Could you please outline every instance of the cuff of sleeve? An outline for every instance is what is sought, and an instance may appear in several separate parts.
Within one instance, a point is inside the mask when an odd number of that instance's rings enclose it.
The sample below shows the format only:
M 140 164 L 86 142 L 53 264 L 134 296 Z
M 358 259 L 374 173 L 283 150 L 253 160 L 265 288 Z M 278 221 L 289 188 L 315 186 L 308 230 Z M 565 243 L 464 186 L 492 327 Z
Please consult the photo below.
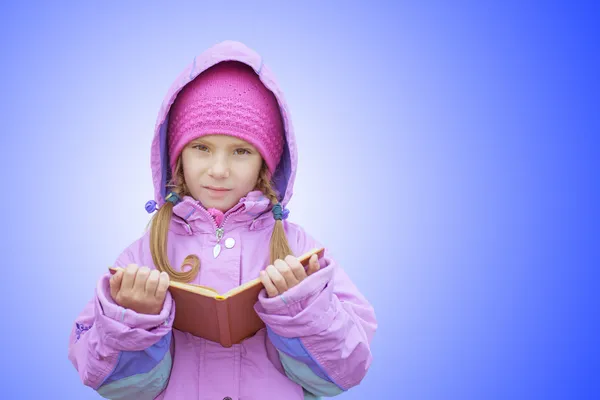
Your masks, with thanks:
M 312 302 L 332 281 L 334 270 L 333 266 L 327 265 L 315 273 L 309 276 L 300 283 L 279 296 L 269 298 L 264 289 L 259 293 L 258 301 L 266 313 L 294 316 L 310 305 Z
M 336 314 L 338 305 L 334 298 L 332 277 L 334 273 L 333 265 L 320 270 L 307 278 L 298 285 L 287 291 L 282 295 L 272 298 L 268 298 L 264 289 L 260 292 L 258 301 L 255 305 L 255 310 L 261 319 L 277 334 L 286 337 L 300 337 L 318 333 L 328 328 Z
M 133 310 L 124 308 L 115 303 L 110 294 L 109 273 L 100 279 L 97 286 L 97 297 L 103 312 L 103 315 L 113 320 L 120 322 L 130 328 L 137 328 L 147 330 L 161 326 L 171 327 L 173 320 L 175 307 L 170 292 L 167 293 L 161 312 L 157 315 L 143 314 L 138 313 Z

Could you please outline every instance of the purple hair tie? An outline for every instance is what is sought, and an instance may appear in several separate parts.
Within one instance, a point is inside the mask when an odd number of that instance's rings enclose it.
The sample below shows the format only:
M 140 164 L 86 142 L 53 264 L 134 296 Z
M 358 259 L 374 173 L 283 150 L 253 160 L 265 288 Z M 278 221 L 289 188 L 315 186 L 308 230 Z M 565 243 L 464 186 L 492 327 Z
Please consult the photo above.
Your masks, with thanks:
M 157 202 L 153 200 L 149 200 L 145 205 L 145 210 L 150 214 L 157 210 L 158 209 L 157 205 Z

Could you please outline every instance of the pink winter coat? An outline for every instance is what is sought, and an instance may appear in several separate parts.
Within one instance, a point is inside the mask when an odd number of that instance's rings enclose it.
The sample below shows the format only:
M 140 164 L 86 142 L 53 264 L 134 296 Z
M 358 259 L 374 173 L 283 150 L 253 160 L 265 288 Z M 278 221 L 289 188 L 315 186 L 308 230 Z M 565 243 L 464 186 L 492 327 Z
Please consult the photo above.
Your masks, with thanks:
M 108 399 L 189 399 L 216 400 L 313 399 L 323 396 L 334 396 L 360 383 L 372 362 L 370 344 L 377 326 L 373 309 L 337 263 L 326 252 L 319 271 L 278 297 L 268 299 L 263 289 L 254 308 L 267 326 L 253 336 L 229 348 L 171 328 L 177 306 L 168 292 L 162 311 L 157 315 L 139 314 L 116 304 L 110 297 L 108 272 L 98 283 L 96 293 L 75 321 L 70 338 L 68 355 L 84 383 Z M 217 237 L 215 219 L 196 201 L 188 196 L 175 206 L 168 239 L 168 255 L 171 265 L 179 267 L 188 254 L 197 254 L 201 261 L 200 271 L 193 283 L 210 286 L 223 293 L 258 276 L 269 260 L 268 246 L 274 222 L 269 201 L 259 192 L 251 192 L 226 214 L 221 224 L 222 238 Z M 159 112 L 152 144 L 151 163 L 156 201 L 161 206 L 165 200 L 165 184 L 169 173 L 166 146 L 167 121 L 170 107 L 179 91 L 205 69 L 221 61 L 236 60 L 250 65 L 277 98 L 285 125 L 286 143 L 283 157 L 273 177 L 284 206 L 292 196 L 297 160 L 296 142 L 286 103 L 273 75 L 258 54 L 240 43 L 228 41 L 214 46 L 194 59 L 172 85 Z M 123 251 L 114 264 L 123 267 L 133 263 L 154 268 L 149 245 L 149 237 L 147 233 Z M 320 245 L 298 225 L 284 221 L 286 236 L 296 256 Z M 218 258 L 213 257 L 213 249 L 218 240 L 227 241 L 234 246 L 223 246 Z

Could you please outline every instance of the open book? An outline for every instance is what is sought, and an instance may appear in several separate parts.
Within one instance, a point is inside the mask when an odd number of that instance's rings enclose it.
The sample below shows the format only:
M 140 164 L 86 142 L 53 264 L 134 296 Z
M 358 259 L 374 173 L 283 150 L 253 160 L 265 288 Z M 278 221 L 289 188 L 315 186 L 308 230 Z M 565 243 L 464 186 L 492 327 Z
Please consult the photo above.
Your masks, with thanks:
M 258 295 L 264 286 L 258 277 L 221 295 L 213 288 L 194 284 L 171 281 L 169 289 L 176 305 L 175 319 L 173 325 L 175 329 L 219 343 L 225 347 L 230 347 L 253 335 L 259 330 L 265 326 L 254 310 L 254 306 L 258 299 Z M 321 259 L 324 253 L 324 248 L 314 249 L 298 258 L 306 269 L 310 258 L 315 253 Z M 109 267 L 111 274 L 122 268 Z

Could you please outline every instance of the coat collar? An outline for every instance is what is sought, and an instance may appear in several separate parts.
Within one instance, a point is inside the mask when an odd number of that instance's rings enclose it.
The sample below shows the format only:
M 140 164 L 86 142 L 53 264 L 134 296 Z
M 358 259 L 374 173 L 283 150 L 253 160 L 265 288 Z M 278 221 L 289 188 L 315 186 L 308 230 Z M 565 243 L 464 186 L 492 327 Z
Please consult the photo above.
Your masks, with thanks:
M 244 197 L 234 206 L 224 214 L 223 221 L 220 227 L 229 230 L 235 227 L 245 226 L 251 230 L 274 224 L 275 221 L 271 212 L 272 206 L 270 201 L 262 192 L 257 190 L 249 193 Z M 172 228 L 181 233 L 193 234 L 195 232 L 214 233 L 219 227 L 210 213 L 201 203 L 190 196 L 184 196 L 180 202 L 173 207 L 174 218 L 171 219 L 175 224 L 171 224 Z

